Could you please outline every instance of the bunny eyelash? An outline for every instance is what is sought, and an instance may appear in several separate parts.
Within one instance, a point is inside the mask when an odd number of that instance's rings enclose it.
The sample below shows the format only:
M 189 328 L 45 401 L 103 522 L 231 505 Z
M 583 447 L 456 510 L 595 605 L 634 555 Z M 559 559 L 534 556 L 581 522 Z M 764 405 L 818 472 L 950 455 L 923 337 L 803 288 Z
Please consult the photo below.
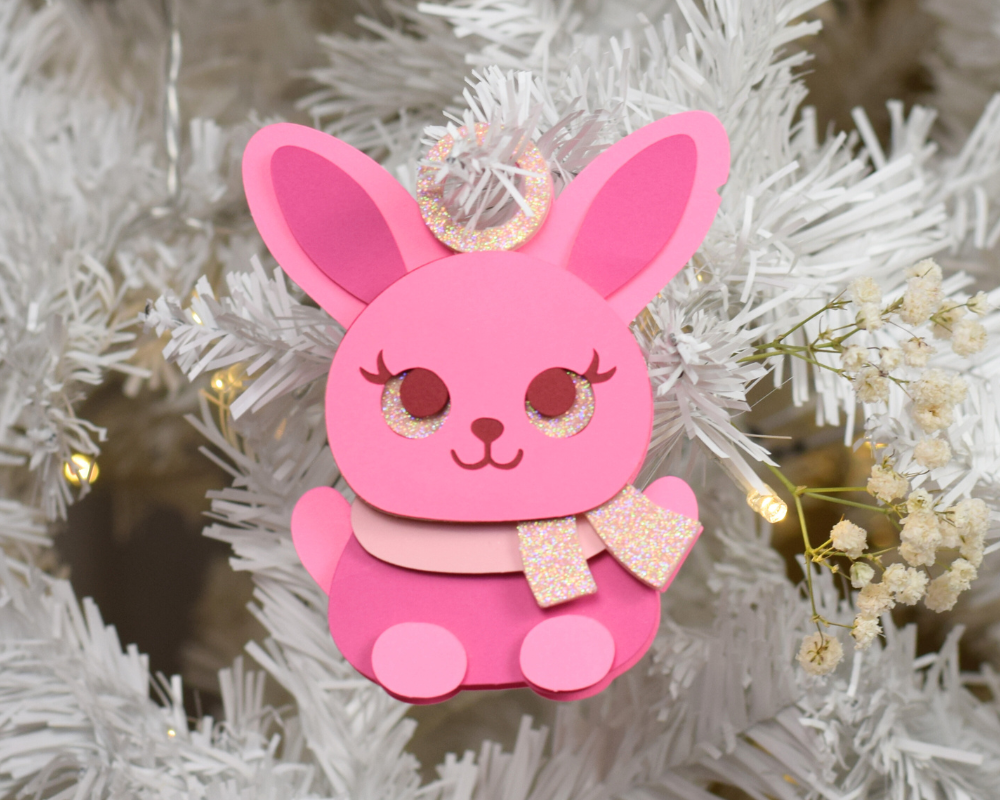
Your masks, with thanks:
M 599 372 L 599 363 L 600 357 L 596 350 L 594 350 L 592 360 L 586 371 L 582 373 L 583 377 L 587 379 L 592 385 L 605 382 L 611 378 L 616 373 L 617 367 L 613 367 L 609 370 L 603 373 Z
M 361 373 L 365 379 L 374 384 L 385 385 L 391 379 L 395 377 L 393 373 L 389 371 L 385 365 L 383 351 L 380 351 L 377 357 L 377 373 L 371 373 L 363 368 L 359 368 Z
M 593 385 L 605 382 L 616 374 L 617 367 L 613 367 L 602 374 L 599 370 L 600 356 L 594 349 L 592 360 L 586 371 L 580 374 Z M 384 351 L 380 351 L 377 357 L 377 373 L 372 373 L 360 367 L 360 371 L 365 379 L 375 384 L 384 385 L 395 376 L 386 366 L 384 360 Z

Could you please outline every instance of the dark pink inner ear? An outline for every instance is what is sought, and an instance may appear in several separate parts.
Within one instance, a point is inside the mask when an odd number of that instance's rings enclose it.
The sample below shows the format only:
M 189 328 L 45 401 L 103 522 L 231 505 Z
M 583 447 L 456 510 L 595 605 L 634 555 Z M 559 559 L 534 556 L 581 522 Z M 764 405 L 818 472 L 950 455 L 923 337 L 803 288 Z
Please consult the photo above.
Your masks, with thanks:
M 406 274 L 405 266 L 394 238 L 382 213 L 362 186 L 337 165 L 310 150 L 295 146 L 282 146 L 275 151 L 271 160 L 271 172 L 276 198 L 290 231 L 301 248 L 320 269 L 343 289 L 364 303 L 370 303 L 388 286 Z
M 679 225 L 693 187 L 697 163 L 697 147 L 689 135 L 674 135 L 656 142 L 635 155 L 605 183 L 587 212 L 570 255 L 567 267 L 606 298 L 645 268 L 667 243 Z

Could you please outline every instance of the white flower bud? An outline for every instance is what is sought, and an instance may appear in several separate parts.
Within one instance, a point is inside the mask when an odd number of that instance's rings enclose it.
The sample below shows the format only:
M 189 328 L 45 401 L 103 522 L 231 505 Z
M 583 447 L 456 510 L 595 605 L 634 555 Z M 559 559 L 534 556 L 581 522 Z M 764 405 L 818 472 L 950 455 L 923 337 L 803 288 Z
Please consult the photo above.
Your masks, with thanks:
M 907 278 L 919 278 L 927 280 L 932 284 L 940 285 L 943 277 L 942 271 L 939 265 L 932 259 L 924 259 L 913 266 L 907 269 L 905 274 Z
M 874 575 L 874 569 L 869 565 L 862 562 L 856 562 L 852 564 L 850 572 L 850 578 L 852 586 L 857 589 L 863 588 L 870 583 Z
M 968 590 L 971 586 L 971 582 L 978 577 L 977 568 L 963 558 L 959 558 L 954 561 L 946 574 L 948 574 L 951 585 L 960 592 Z
M 924 372 L 920 379 L 911 383 L 908 387 L 908 391 L 914 403 L 913 412 L 915 420 L 924 432 L 930 433 L 948 427 L 954 420 L 952 407 L 963 400 L 967 392 L 967 385 L 962 378 L 937 369 L 932 369 Z
M 899 548 L 900 555 L 912 566 L 930 566 L 935 563 L 937 549 L 942 545 L 942 537 L 936 515 L 930 510 L 921 510 L 909 514 L 903 521 L 903 526 L 900 536 L 901 544 Z
M 951 406 L 942 404 L 917 404 L 913 410 L 915 420 L 920 428 L 926 433 L 932 433 L 949 427 L 954 420 L 954 413 Z
M 850 345 L 845 349 L 841 355 L 842 364 L 845 371 L 850 372 L 856 372 L 862 368 L 868 361 L 868 355 L 866 349 L 858 345 Z
M 882 292 L 878 283 L 870 277 L 859 277 L 850 283 L 849 290 L 853 303 L 859 307 L 865 304 L 880 304 L 882 299 Z
M 952 450 L 947 440 L 942 438 L 930 438 L 919 441 L 914 450 L 914 457 L 918 464 L 928 469 L 934 469 L 944 466 L 949 463 L 952 457 Z
M 959 593 L 952 585 L 947 572 L 931 581 L 924 601 L 927 608 L 938 613 L 951 610 L 957 601 Z
M 942 299 L 942 293 L 940 281 L 934 281 L 925 277 L 911 277 L 907 282 L 907 288 L 904 294 L 902 306 L 899 312 L 900 318 L 909 325 L 920 325 L 928 321 L 938 308 Z
M 903 350 L 893 347 L 882 347 L 880 350 L 880 360 L 879 367 L 882 372 L 887 374 L 892 372 L 901 366 L 903 362 Z
M 908 366 L 922 368 L 926 366 L 929 360 L 930 356 L 936 352 L 935 348 L 919 338 L 914 338 L 903 343 L 902 347 L 904 355 L 905 362 Z
M 986 346 L 988 335 L 985 327 L 977 321 L 971 320 L 962 320 L 955 325 L 952 337 L 952 348 L 956 355 L 967 356 L 981 352 Z
M 985 502 L 978 498 L 970 498 L 962 501 L 953 509 L 955 526 L 959 529 L 959 534 L 964 537 L 969 534 L 985 535 L 988 529 L 989 521 L 989 509 Z
M 918 511 L 933 510 L 934 502 L 932 497 L 928 491 L 924 489 L 916 489 L 909 494 L 907 498 L 906 505 L 907 512 L 912 514 Z
M 967 302 L 968 309 L 978 316 L 985 316 L 990 310 L 990 306 L 986 292 L 980 291 Z
M 880 307 L 877 303 L 866 303 L 861 306 L 856 318 L 856 321 L 859 326 L 869 332 L 882 328 L 884 323 Z
M 842 552 L 850 558 L 855 559 L 859 558 L 867 545 L 867 532 L 862 528 L 847 520 L 842 520 L 831 528 L 830 538 L 834 548 Z
M 962 557 L 975 567 L 978 568 L 981 564 L 983 559 L 985 546 L 985 538 L 982 534 L 970 533 L 960 537 L 960 546 L 959 551 Z
M 884 583 L 870 583 L 861 589 L 856 598 L 856 605 L 860 613 L 873 617 L 877 617 L 894 607 L 895 602 L 889 589 Z
M 797 660 L 804 670 L 811 675 L 820 676 L 828 674 L 833 671 L 843 658 L 843 649 L 839 640 L 835 637 L 817 632 L 804 638 L 797 656 Z
M 889 397 L 889 380 L 881 374 L 878 369 L 873 367 L 865 367 L 858 374 L 854 381 L 854 386 L 858 399 L 864 403 L 887 402 Z
M 932 333 L 935 338 L 942 339 L 947 339 L 952 336 L 959 321 L 964 317 L 966 310 L 963 306 L 952 300 L 949 300 L 942 303 L 940 308 L 934 315 L 934 324 L 932 327 Z
M 925 572 L 897 563 L 889 566 L 884 572 L 882 581 L 893 594 L 897 601 L 906 605 L 913 605 L 924 596 L 929 578 Z
M 855 619 L 851 631 L 851 635 L 855 641 L 855 650 L 861 650 L 867 649 L 871 644 L 882 632 L 881 626 L 877 618 L 863 614 L 859 614 Z
M 889 466 L 873 465 L 867 487 L 867 491 L 876 498 L 884 502 L 889 502 L 906 494 L 909 485 L 907 480 L 896 472 Z

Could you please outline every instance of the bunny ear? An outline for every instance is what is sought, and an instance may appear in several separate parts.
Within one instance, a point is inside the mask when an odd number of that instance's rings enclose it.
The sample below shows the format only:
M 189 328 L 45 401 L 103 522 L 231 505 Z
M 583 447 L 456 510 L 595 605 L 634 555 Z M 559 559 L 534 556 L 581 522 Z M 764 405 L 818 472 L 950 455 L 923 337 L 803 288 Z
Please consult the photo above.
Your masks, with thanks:
M 358 150 L 316 129 L 282 122 L 259 130 L 250 140 L 242 157 L 244 186 L 252 216 L 269 249 L 289 276 L 346 328 L 375 297 L 409 271 L 451 252 L 436 240 L 422 220 L 417 203 L 385 169 Z
M 711 114 L 696 111 L 673 115 L 643 127 L 606 150 L 581 172 L 558 197 L 541 232 L 521 250 L 571 271 L 603 295 L 624 320 L 630 322 L 694 254 L 711 225 L 720 202 L 716 189 L 727 180 L 729 168 L 729 142 L 721 123 Z

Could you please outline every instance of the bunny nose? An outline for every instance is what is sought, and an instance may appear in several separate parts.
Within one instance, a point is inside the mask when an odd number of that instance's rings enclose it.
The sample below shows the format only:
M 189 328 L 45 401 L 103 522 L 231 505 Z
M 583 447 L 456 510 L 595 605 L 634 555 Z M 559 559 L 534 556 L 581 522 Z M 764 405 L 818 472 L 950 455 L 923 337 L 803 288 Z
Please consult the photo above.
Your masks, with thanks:
M 500 437 L 504 430 L 503 424 L 498 420 L 491 418 L 481 418 L 474 420 L 471 424 L 471 429 L 473 434 L 487 445 Z

